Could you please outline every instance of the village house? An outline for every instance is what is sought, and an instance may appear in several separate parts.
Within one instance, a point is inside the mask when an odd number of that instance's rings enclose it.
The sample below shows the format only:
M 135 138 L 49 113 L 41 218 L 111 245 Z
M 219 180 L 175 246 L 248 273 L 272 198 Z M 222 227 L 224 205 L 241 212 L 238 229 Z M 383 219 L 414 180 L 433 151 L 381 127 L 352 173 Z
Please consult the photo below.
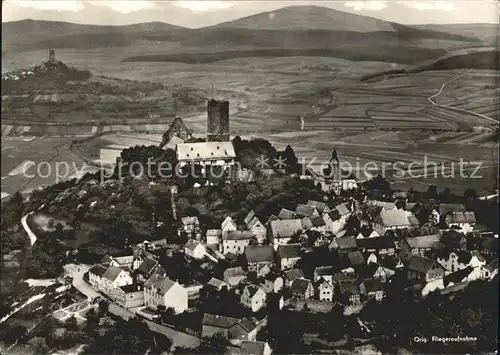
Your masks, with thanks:
M 345 281 L 336 283 L 336 288 L 339 295 L 338 300 L 339 298 L 340 302 L 346 305 L 356 305 L 361 303 L 361 292 L 360 285 L 356 281 L 352 280 Z
M 250 245 L 246 247 L 244 252 L 248 267 L 248 271 L 253 271 L 257 272 L 266 265 L 270 266 L 274 264 L 274 250 L 272 246 L 268 245 Z
M 239 354 L 242 355 L 270 355 L 272 354 L 272 350 L 268 343 L 269 342 L 255 341 L 242 341 L 240 348 Z
M 288 220 L 279 220 L 271 221 L 271 233 L 270 238 L 272 243 L 275 250 L 279 247 L 277 246 L 287 244 L 291 241 L 293 237 L 297 236 L 301 233 L 302 229 L 302 225 L 300 219 L 292 219 Z
M 301 247 L 300 243 L 296 243 L 292 244 L 279 245 L 277 251 L 277 262 L 281 270 L 291 269 L 294 268 L 297 263 L 300 259 L 300 253 Z
M 152 276 L 152 275 L 157 269 L 161 269 L 157 260 L 149 258 L 145 258 L 143 262 L 140 264 L 138 268 L 133 271 L 133 274 L 135 281 L 142 284 L 143 283 Z M 163 270 L 160 270 L 160 274 L 161 272 Z
M 358 250 L 358 246 L 357 242 L 355 238 L 351 236 L 347 237 L 344 237 L 334 238 L 331 244 L 330 243 L 330 248 L 332 248 L 338 250 L 339 254 L 346 254 L 350 252 Z
M 493 257 L 497 258 L 498 252 L 498 238 L 486 237 L 480 242 L 479 250 L 483 256 Z
M 258 312 L 260 310 L 265 306 L 266 302 L 266 292 L 261 288 L 257 286 L 253 285 L 247 285 L 243 290 L 242 294 L 240 299 L 243 306 L 249 308 L 254 312 Z
M 374 278 L 364 279 L 360 286 L 360 293 L 364 295 L 369 299 L 374 299 L 379 302 L 384 298 L 385 294 L 383 286 L 383 284 L 380 279 L 376 278 Z
M 394 202 L 390 202 L 375 200 L 369 200 L 371 201 L 367 201 L 367 205 L 376 206 L 381 208 L 385 210 L 391 210 L 396 209 L 396 203 Z
M 234 268 L 229 268 L 224 271 L 224 282 L 231 287 L 235 287 L 236 286 L 241 282 L 247 279 L 247 275 L 245 271 L 244 271 L 242 267 L 232 267 Z
M 445 216 L 445 222 L 448 228 L 453 229 L 457 229 L 466 234 L 473 231 L 476 220 L 474 212 L 451 212 Z
M 249 244 L 253 236 L 252 232 L 248 231 L 232 231 L 225 233 L 223 231 L 222 240 L 222 248 L 221 252 L 225 255 L 229 253 L 236 255 L 243 254 L 245 249 Z
M 322 218 L 325 224 L 325 228 L 324 226 L 325 231 L 330 233 L 335 234 L 342 230 L 345 224 L 345 222 L 341 217 L 339 212 L 335 209 L 331 210 L 333 211 L 323 213 Z
M 375 253 L 379 256 L 383 256 L 387 255 L 391 256 L 395 255 L 395 251 L 396 249 L 394 241 L 390 236 L 384 236 L 386 235 L 376 238 L 369 238 L 357 239 L 356 242 L 358 246 L 358 249 L 365 253 Z
M 191 239 L 190 238 L 186 244 L 185 243 L 184 250 L 185 254 L 190 257 L 194 259 L 203 259 L 207 255 L 207 251 L 205 247 L 201 242 Z
M 283 273 L 283 276 L 285 287 L 290 287 L 293 282 L 297 279 L 305 278 L 303 271 L 301 269 L 295 268 L 297 269 L 288 270 Z
M 182 143 L 176 144 L 176 154 L 179 166 L 180 167 L 194 165 L 201 168 L 201 173 L 205 174 L 208 167 L 219 167 L 224 171 L 228 171 L 235 163 L 235 154 L 234 147 L 231 141 L 225 141 L 217 142 L 204 142 Z
M 263 244 L 265 241 L 267 234 L 267 229 L 260 221 L 257 217 L 254 217 L 247 225 L 248 230 L 256 237 L 257 241 L 259 244 Z
M 384 235 L 388 230 L 406 229 L 410 228 L 411 224 L 405 211 L 404 210 L 394 209 L 388 210 L 382 209 L 379 214 L 375 219 L 373 225 L 373 229 L 377 231 L 380 235 Z
M 438 213 L 441 218 L 445 218 L 449 213 L 458 212 L 466 212 L 466 209 L 465 204 L 456 204 L 450 203 L 452 204 L 446 203 L 440 203 L 438 209 Z
M 326 301 L 331 302 L 333 301 L 334 291 L 334 287 L 332 283 L 332 281 L 329 281 L 322 277 L 320 277 L 315 283 L 317 291 L 318 299 L 322 301 Z
M 373 278 L 381 280 L 381 282 L 385 283 L 391 277 L 395 274 L 395 270 L 387 267 L 385 267 L 376 263 L 371 263 L 367 265 L 366 274 L 369 278 Z
M 295 214 L 300 217 L 307 217 L 311 218 L 314 217 L 319 217 L 319 214 L 315 207 L 313 206 L 302 204 L 298 204 L 295 211 Z
M 331 211 L 327 204 L 325 202 L 310 200 L 307 203 L 308 207 L 309 206 L 315 207 L 319 214 L 320 215 L 327 213 Z
M 115 289 L 121 286 L 129 285 L 133 283 L 133 279 L 128 272 L 118 267 L 114 266 L 110 266 L 106 268 L 100 265 L 96 265 L 89 270 L 89 281 L 92 286 L 99 291 L 114 299 L 115 297 Z
M 219 334 L 231 341 L 235 340 L 240 342 L 245 341 L 255 341 L 259 328 L 257 323 L 248 318 L 236 318 L 204 313 L 202 321 L 202 337 L 212 337 Z
M 118 304 L 125 308 L 130 308 L 139 307 L 144 305 L 144 290 L 142 285 L 136 284 L 132 284 L 130 285 L 120 286 L 116 288 L 115 293 L 115 299 Z
M 342 203 L 336 206 L 335 207 L 335 208 L 338 212 L 340 216 L 341 221 L 345 224 L 345 223 L 351 214 L 352 212 L 348 204 L 346 203 Z
M 107 264 L 111 266 L 122 268 L 131 268 L 133 265 L 134 258 L 133 251 L 129 254 L 125 255 L 121 255 L 115 256 L 105 255 L 101 261 L 101 264 Z
M 433 235 L 420 236 L 412 237 L 408 237 L 403 239 L 400 243 L 400 247 L 401 253 L 406 254 L 410 254 L 424 256 L 428 252 L 432 250 L 440 241 L 440 234 L 435 234 Z
M 206 242 L 207 246 L 214 246 L 219 245 L 221 238 L 222 234 L 222 230 L 220 229 L 208 229 L 206 233 Z
M 144 301 L 146 307 L 156 310 L 159 305 L 164 305 L 167 309 L 172 308 L 175 313 L 182 313 L 188 309 L 188 293 L 187 289 L 178 283 L 166 277 L 162 277 L 154 274 L 150 279 L 148 279 L 144 285 Z
M 274 265 L 265 265 L 257 271 L 257 278 L 264 277 L 270 273 L 271 273 Z
M 296 219 L 297 219 L 298 216 L 293 211 L 282 208 L 279 213 L 277 217 L 281 220 Z
M 494 278 L 498 275 L 498 259 L 496 258 L 490 263 L 485 266 L 484 269 L 486 269 L 483 275 L 482 276 L 483 279 L 488 279 L 492 280 Z
M 298 278 L 300 279 L 295 279 L 292 283 L 290 287 L 290 291 L 293 297 L 300 299 L 308 299 L 314 296 L 314 289 L 313 285 L 310 280 L 302 278 Z
M 237 225 L 235 221 L 229 216 L 227 216 L 221 224 L 221 234 L 223 239 L 228 233 L 237 231 Z
M 468 267 L 474 268 L 486 265 L 486 261 L 482 255 L 478 251 L 469 252 L 464 250 L 460 250 L 448 251 L 444 250 L 438 254 L 437 258 L 437 262 L 447 271 L 452 273 L 456 271 L 464 269 Z
M 207 286 L 208 286 L 216 290 L 216 291 L 220 291 L 225 288 L 228 289 L 229 289 L 229 287 L 226 282 L 223 281 L 212 277 L 207 284 Z
M 273 214 L 272 215 L 271 214 L 265 223 L 265 227 L 268 228 L 269 228 L 270 224 L 271 221 L 280 219 L 279 217 Z
M 194 216 L 191 216 L 187 217 L 181 218 L 181 231 L 185 233 L 190 237 L 201 237 L 201 232 L 199 226 L 200 226 L 199 222 L 198 217 Z
M 445 272 L 441 265 L 437 261 L 421 256 L 415 255 L 410 258 L 407 268 L 407 275 L 408 279 L 412 280 L 416 280 L 424 283 L 433 281 L 444 277 Z
M 313 274 L 313 280 L 315 283 L 319 281 L 322 278 L 333 284 L 333 277 L 334 271 L 332 266 L 319 266 L 314 269 Z
M 270 274 L 268 274 L 261 283 L 260 286 L 266 293 L 277 293 L 283 289 L 284 285 L 284 281 L 282 277 L 276 275 Z
M 361 251 L 357 250 L 358 251 L 352 251 L 346 254 L 346 256 L 349 266 L 356 269 L 366 265 L 366 261 Z

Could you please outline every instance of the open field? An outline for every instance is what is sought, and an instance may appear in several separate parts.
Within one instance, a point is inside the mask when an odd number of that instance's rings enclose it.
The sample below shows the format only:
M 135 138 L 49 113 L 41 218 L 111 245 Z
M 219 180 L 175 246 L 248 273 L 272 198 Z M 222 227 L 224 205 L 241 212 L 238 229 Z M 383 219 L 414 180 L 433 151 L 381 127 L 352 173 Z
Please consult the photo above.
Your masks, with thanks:
M 39 187 L 52 184 L 61 179 L 64 174 L 67 178 L 76 171 L 82 168 L 84 161 L 70 151 L 69 146 L 72 138 L 40 138 L 32 140 L 25 140 L 18 138 L 3 138 L 2 141 L 1 189 L 2 193 L 12 194 L 18 191 L 22 192 L 28 192 Z M 57 176 L 56 167 L 59 163 L 59 177 Z M 67 165 L 68 170 L 64 169 Z

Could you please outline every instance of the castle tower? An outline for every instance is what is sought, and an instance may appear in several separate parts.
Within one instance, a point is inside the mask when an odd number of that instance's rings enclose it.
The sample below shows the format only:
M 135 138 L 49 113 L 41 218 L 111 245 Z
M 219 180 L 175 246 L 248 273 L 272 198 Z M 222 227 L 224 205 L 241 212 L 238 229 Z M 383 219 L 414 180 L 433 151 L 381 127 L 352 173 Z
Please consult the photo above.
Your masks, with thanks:
M 50 63 L 54 63 L 55 61 L 55 51 L 51 49 L 49 51 L 49 61 Z
M 229 101 L 211 99 L 208 101 L 207 112 L 208 119 L 207 120 L 207 141 L 229 141 L 230 138 L 229 133 Z

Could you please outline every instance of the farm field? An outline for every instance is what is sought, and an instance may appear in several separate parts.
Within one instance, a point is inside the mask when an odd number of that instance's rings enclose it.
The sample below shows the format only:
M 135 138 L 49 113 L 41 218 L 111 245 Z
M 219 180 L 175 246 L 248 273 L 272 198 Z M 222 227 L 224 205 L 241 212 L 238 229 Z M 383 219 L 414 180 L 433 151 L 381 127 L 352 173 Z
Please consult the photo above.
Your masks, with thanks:
M 81 169 L 84 165 L 84 161 L 74 154 L 69 150 L 70 138 L 37 138 L 33 140 L 17 138 L 3 138 L 1 143 L 2 151 L 1 159 L 2 163 L 1 168 L 1 189 L 3 197 L 13 194 L 18 191 L 22 193 L 26 193 L 43 186 L 52 184 L 61 179 L 67 178 L 75 172 Z M 56 171 L 56 166 L 59 166 L 59 178 Z

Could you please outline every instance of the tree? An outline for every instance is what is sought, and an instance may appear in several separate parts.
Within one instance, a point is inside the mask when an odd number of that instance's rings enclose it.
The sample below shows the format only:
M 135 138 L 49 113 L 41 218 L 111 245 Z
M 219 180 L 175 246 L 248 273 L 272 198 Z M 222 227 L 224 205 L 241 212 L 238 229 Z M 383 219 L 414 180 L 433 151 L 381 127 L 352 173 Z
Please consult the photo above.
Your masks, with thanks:
M 467 201 L 476 200 L 478 199 L 478 195 L 475 189 L 473 188 L 469 188 L 471 189 L 467 189 L 464 193 L 464 197 Z
M 439 196 L 438 195 L 437 187 L 434 185 L 430 185 L 426 193 L 427 198 L 432 199 L 438 199 Z
M 34 337 L 28 341 L 28 346 L 32 349 L 35 354 L 44 354 L 48 352 L 49 348 L 44 338 L 42 337 Z

